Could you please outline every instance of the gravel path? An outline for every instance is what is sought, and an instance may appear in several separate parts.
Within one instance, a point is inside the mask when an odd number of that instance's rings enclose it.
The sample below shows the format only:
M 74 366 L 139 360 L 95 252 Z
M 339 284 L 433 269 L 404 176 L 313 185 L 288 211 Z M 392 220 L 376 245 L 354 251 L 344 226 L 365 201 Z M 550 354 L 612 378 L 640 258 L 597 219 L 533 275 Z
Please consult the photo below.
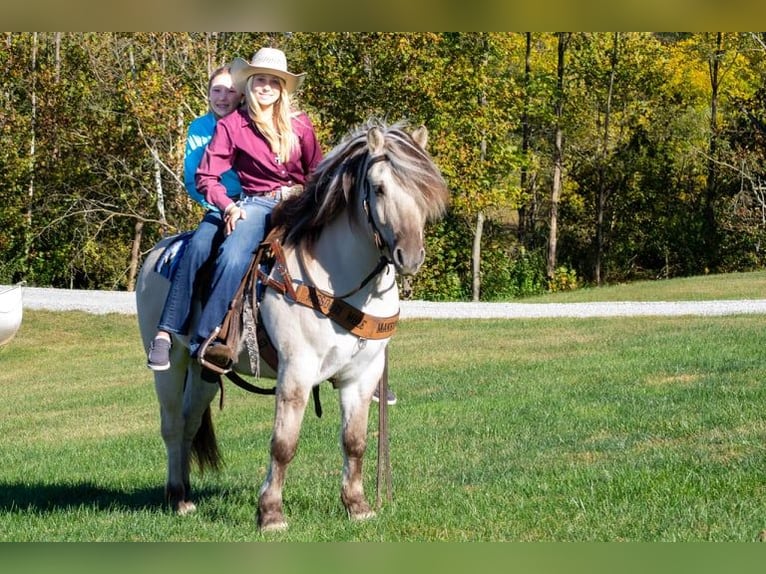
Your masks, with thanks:
M 440 303 L 424 301 L 402 301 L 400 318 L 404 319 L 419 318 L 532 318 L 555 317 L 587 317 L 692 315 L 766 314 L 766 299 L 750 300 L 685 301 L 673 302 L 606 302 L 584 303 L 478 303 L 464 302 Z M 66 310 L 81 310 L 95 314 L 114 313 L 136 314 L 135 293 L 24 287 L 23 301 L 25 309 Z

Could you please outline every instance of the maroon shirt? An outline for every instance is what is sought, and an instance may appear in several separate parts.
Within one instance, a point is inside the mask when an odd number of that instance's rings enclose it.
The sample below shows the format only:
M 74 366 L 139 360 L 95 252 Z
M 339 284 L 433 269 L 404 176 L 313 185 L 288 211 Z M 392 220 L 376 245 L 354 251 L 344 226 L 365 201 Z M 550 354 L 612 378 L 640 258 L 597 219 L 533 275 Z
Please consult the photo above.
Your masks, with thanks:
M 244 194 L 255 195 L 274 190 L 283 186 L 304 185 L 308 175 L 323 158 L 310 118 L 303 112 L 292 118 L 293 131 L 298 136 L 299 146 L 293 150 L 289 162 L 280 163 L 264 137 L 255 127 L 246 111 L 240 109 L 219 120 L 212 138 L 206 149 L 195 175 L 197 188 L 207 200 L 223 212 L 232 202 L 220 180 L 220 175 L 232 168 L 239 177 Z

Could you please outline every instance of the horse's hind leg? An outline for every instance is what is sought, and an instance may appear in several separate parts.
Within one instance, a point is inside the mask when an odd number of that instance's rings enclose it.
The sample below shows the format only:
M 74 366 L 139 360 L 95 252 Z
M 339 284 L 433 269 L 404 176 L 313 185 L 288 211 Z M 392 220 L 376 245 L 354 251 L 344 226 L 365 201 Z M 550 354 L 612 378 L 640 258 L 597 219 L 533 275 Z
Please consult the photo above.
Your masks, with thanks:
M 341 490 L 341 498 L 349 517 L 353 520 L 361 520 L 369 518 L 375 515 L 364 495 L 362 466 L 366 447 L 369 407 L 369 399 L 365 402 L 360 400 L 357 389 L 348 387 L 340 389 L 341 413 L 342 421 L 341 440 L 344 460 Z
M 179 515 L 185 515 L 196 511 L 196 506 L 190 497 L 192 493 L 190 476 L 192 460 L 196 458 L 201 473 L 208 467 L 218 471 L 220 458 L 210 415 L 210 404 L 218 389 L 218 385 L 201 381 L 199 365 L 193 362 L 188 370 L 186 382 L 183 389 L 182 419 L 178 437 L 172 448 L 178 448 L 178 465 L 173 469 L 178 471 L 178 478 L 168 480 L 168 501 Z
M 259 528 L 263 531 L 281 530 L 287 527 L 282 508 L 282 493 L 287 467 L 295 455 L 302 421 L 310 392 L 310 388 L 303 388 L 298 385 L 289 385 L 281 384 L 277 386 L 275 417 L 270 449 L 271 455 L 269 470 L 259 493 L 257 520 Z
M 189 484 L 189 454 L 184 452 L 183 437 L 185 424 L 183 410 L 183 400 L 184 376 L 178 369 L 172 368 L 167 371 L 155 373 L 155 389 L 160 406 L 161 435 L 165 444 L 167 456 L 167 477 L 165 489 L 166 502 L 179 514 L 184 514 L 194 509 L 187 499 Z
M 155 388 L 160 405 L 161 433 L 167 452 L 167 480 L 165 490 L 166 501 L 177 514 L 184 515 L 195 511 L 196 507 L 191 498 L 190 474 L 191 470 L 192 450 L 196 440 L 203 445 L 205 450 L 200 452 L 199 445 L 195 451 L 201 470 L 208 466 L 216 470 L 220 461 L 211 421 L 200 431 L 203 417 L 209 415 L 209 406 L 218 389 L 217 385 L 201 381 L 199 367 L 196 363 L 191 364 L 188 373 L 186 367 L 189 361 L 183 354 L 186 350 L 182 347 L 176 356 L 171 358 L 171 369 L 155 373 Z M 205 437 L 198 437 L 198 432 L 204 432 Z

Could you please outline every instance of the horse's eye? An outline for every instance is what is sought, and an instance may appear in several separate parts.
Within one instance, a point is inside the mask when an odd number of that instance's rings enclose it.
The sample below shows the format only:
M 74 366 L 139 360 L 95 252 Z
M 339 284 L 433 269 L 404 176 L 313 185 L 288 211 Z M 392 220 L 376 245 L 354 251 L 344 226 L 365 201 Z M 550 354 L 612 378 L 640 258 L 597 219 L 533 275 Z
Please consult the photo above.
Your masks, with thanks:
M 383 185 L 381 184 L 377 184 L 373 186 L 373 190 L 376 196 L 383 196 L 385 191 Z

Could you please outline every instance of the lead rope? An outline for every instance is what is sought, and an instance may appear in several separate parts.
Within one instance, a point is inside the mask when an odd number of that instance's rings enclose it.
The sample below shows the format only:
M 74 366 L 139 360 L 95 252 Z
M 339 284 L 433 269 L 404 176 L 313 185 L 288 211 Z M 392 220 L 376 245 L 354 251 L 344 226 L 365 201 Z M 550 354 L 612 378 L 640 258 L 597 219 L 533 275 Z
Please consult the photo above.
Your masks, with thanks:
M 389 428 L 388 417 L 388 344 L 384 351 L 384 367 L 382 375 L 378 383 L 378 403 L 379 407 L 378 436 L 378 450 L 376 496 L 376 504 L 378 511 L 382 505 L 382 490 L 385 490 L 385 496 L 387 503 L 392 501 L 392 474 L 390 458 Z M 381 252 L 381 257 L 378 265 L 365 281 L 383 270 L 390 262 L 383 252 L 383 243 L 381 235 L 373 216 L 369 201 L 370 188 L 367 184 L 363 206 L 377 247 Z M 366 168 L 375 163 L 389 160 L 387 153 L 382 155 L 372 158 Z
M 381 490 L 385 488 L 387 501 L 391 503 L 392 497 L 392 473 L 389 453 L 388 418 L 388 404 L 387 400 L 388 388 L 388 347 L 386 345 L 384 369 L 378 384 L 379 406 L 378 439 L 377 477 L 376 492 L 376 504 L 378 511 L 381 507 L 382 503 L 382 497 Z

